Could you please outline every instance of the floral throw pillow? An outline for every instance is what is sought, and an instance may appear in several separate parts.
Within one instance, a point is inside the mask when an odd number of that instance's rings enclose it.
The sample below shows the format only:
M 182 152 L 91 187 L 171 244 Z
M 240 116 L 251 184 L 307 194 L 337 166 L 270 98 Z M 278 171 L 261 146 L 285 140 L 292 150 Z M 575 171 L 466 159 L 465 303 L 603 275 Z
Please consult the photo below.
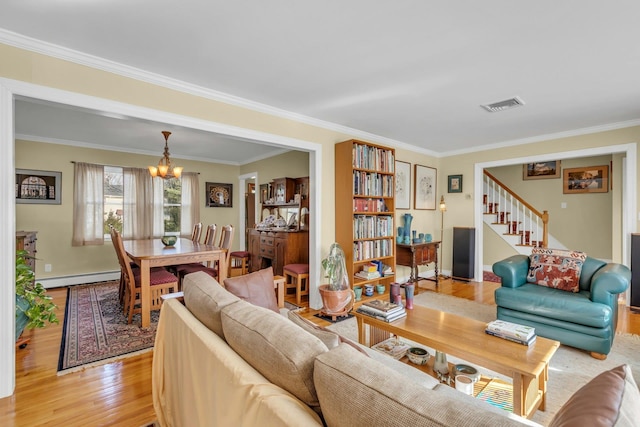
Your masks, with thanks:
M 580 275 L 583 264 L 586 259 L 586 253 L 577 251 L 543 248 L 534 248 L 530 256 L 530 261 L 527 282 L 539 285 L 571 292 L 578 292 Z

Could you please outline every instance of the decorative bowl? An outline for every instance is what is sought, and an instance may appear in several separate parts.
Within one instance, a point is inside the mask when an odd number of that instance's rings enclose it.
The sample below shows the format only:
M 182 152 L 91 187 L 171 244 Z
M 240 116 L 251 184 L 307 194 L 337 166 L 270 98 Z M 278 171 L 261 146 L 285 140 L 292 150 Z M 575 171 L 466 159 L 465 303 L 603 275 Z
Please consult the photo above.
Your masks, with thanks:
M 166 246 L 169 247 L 173 246 L 177 241 L 177 236 L 171 235 L 166 235 L 161 238 L 162 243 Z
M 453 370 L 454 378 L 458 375 L 464 375 L 470 378 L 475 382 L 480 379 L 480 374 L 477 369 L 471 366 L 464 364 L 456 364 Z
M 430 356 L 428 350 L 418 347 L 412 347 L 408 349 L 406 354 L 410 362 L 411 362 L 417 365 L 425 365 L 428 361 Z

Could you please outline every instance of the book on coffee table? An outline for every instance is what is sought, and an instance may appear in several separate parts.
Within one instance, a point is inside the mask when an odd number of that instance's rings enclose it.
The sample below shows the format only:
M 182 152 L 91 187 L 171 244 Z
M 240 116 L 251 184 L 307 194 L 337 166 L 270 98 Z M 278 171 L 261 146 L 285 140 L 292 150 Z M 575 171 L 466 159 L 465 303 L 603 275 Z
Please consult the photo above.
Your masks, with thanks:
M 523 341 L 528 341 L 533 336 L 535 336 L 535 328 L 501 320 L 495 320 L 488 323 L 485 329 L 503 337 L 509 337 Z
M 378 300 L 367 300 L 362 305 L 378 310 L 382 312 L 391 312 L 396 311 L 403 308 L 402 306 L 388 301 Z
M 524 345 L 528 346 L 535 342 L 537 335 L 533 335 L 528 339 L 527 340 L 515 338 L 486 329 L 486 331 L 485 329 L 486 334 L 498 337 L 507 340 Z

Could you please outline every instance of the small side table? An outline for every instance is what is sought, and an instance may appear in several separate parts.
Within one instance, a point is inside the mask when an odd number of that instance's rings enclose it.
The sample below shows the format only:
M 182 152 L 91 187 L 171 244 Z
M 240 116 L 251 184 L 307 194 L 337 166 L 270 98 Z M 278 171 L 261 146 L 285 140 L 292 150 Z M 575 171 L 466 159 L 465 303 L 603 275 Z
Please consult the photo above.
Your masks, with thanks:
M 404 244 L 396 243 L 396 264 L 410 267 L 411 270 L 409 282 L 415 282 L 419 281 L 418 268 L 421 265 L 427 265 L 431 263 L 435 263 L 435 282 L 437 287 L 439 283 L 438 280 L 439 275 L 438 266 L 438 249 L 441 242 L 439 241 L 431 241 L 431 242 Z

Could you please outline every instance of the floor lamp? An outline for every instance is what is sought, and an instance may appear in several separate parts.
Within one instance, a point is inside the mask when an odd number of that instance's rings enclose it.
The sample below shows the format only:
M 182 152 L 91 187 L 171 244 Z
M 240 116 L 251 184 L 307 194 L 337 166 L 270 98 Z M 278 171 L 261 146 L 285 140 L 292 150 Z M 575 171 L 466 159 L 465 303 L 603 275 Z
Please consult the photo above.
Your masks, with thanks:
M 447 279 L 450 277 L 442 274 L 443 269 L 442 271 L 443 245 L 444 220 L 444 214 L 446 211 L 446 203 L 442 194 L 439 207 L 441 212 L 441 229 L 440 252 L 440 263 L 439 270 L 440 274 L 439 274 L 438 278 Z

